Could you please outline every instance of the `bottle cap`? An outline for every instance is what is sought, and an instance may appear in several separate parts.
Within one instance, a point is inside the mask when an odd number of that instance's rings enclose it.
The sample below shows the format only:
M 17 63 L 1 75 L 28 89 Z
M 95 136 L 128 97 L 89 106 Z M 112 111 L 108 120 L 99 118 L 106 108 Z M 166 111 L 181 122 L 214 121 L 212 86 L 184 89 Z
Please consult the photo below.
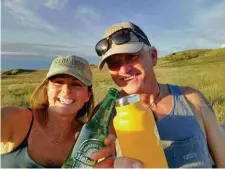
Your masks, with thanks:
M 115 102 L 116 106 L 116 107 L 123 106 L 130 104 L 135 103 L 140 101 L 140 95 L 138 94 L 131 94 L 133 95 L 129 95 L 116 100 Z

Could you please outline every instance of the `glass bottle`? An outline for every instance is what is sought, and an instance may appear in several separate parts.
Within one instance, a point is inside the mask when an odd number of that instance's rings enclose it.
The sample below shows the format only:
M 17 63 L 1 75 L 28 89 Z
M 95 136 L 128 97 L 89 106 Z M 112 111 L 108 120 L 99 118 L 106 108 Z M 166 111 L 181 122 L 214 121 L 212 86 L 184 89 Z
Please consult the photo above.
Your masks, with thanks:
M 63 168 L 88 168 L 96 164 L 97 161 L 92 160 L 90 157 L 92 153 L 104 147 L 104 141 L 108 134 L 108 129 L 111 118 L 114 105 L 114 101 L 119 98 L 119 93 L 118 89 L 110 88 L 107 94 L 101 103 L 99 108 L 91 120 L 83 126 L 81 130 L 78 138 L 75 144 L 71 150 L 68 157 L 67 158 L 62 167 Z

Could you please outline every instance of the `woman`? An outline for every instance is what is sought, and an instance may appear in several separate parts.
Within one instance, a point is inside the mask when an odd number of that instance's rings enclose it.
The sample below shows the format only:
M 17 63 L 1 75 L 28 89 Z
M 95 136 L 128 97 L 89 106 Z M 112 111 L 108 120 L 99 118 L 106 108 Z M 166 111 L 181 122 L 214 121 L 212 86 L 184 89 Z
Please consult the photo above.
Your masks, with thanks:
M 80 131 L 82 125 L 90 119 L 92 115 L 94 103 L 93 103 L 92 80 L 92 74 L 87 61 L 82 58 L 75 56 L 61 56 L 54 59 L 47 75 L 40 86 L 32 93 L 31 102 L 32 107 L 31 109 L 19 107 L 2 107 L 1 120 L 2 127 L 1 138 L 2 156 L 1 154 L 2 166 L 4 168 L 14 168 L 21 167 L 25 168 L 40 167 L 61 167 L 67 156 L 75 141 L 75 134 Z M 114 153 L 113 142 L 114 138 L 111 137 L 105 140 L 106 147 L 98 152 L 94 159 L 105 157 L 106 158 L 95 166 L 100 167 L 108 167 L 113 164 L 113 158 L 111 157 Z

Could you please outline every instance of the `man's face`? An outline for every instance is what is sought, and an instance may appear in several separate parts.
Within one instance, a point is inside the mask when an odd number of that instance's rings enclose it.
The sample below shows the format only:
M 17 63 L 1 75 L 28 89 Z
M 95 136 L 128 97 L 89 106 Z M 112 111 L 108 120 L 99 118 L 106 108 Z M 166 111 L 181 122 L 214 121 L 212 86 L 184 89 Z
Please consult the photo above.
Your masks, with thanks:
M 143 48 L 139 53 L 133 54 L 118 54 L 110 56 L 106 61 L 109 71 L 115 83 L 123 90 L 128 94 L 141 93 L 146 93 L 149 87 L 150 86 L 154 76 L 154 73 L 152 64 L 151 51 L 150 53 L 148 49 Z

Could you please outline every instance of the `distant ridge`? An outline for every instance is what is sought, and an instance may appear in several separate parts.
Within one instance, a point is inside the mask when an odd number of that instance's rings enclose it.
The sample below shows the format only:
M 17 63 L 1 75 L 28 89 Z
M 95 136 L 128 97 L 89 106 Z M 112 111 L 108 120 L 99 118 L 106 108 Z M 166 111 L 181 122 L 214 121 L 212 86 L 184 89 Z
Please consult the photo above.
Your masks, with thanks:
M 225 54 L 225 48 L 220 48 L 216 49 L 196 49 L 181 51 L 172 53 L 168 55 L 161 57 L 160 59 L 169 61 L 170 60 L 177 61 L 188 60 L 202 56 L 208 56 L 212 55 L 211 56 L 215 55 L 219 56 L 217 55 Z
M 199 65 L 209 63 L 224 62 L 225 60 L 225 48 L 219 48 L 217 49 L 197 49 L 182 51 L 172 53 L 163 57 L 159 57 L 157 66 L 160 67 L 172 67 L 177 66 L 181 67 L 187 65 L 187 64 L 192 65 Z
M 211 62 L 216 62 L 225 61 L 225 48 L 220 48 L 216 49 L 196 49 L 181 51 L 175 52 L 168 55 L 164 56 L 158 58 L 158 66 L 169 67 L 178 66 L 178 63 L 181 67 L 182 66 L 187 62 L 194 60 L 199 61 L 197 62 L 192 62 L 189 64 L 201 64 L 203 61 L 204 63 Z M 3 71 L 1 73 L 2 77 L 10 75 L 26 74 L 34 72 L 39 70 L 43 70 L 44 69 L 31 70 L 33 69 L 9 69 L 11 70 Z M 98 65 L 96 64 L 90 64 L 90 67 L 93 69 L 97 69 Z M 45 69 L 44 70 L 46 71 L 49 69 L 47 68 Z
M 13 69 L 6 71 L 2 72 L 2 76 L 9 75 L 17 75 L 23 73 L 27 73 L 25 74 L 31 73 L 36 71 L 37 70 L 33 70 L 21 69 Z

